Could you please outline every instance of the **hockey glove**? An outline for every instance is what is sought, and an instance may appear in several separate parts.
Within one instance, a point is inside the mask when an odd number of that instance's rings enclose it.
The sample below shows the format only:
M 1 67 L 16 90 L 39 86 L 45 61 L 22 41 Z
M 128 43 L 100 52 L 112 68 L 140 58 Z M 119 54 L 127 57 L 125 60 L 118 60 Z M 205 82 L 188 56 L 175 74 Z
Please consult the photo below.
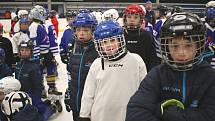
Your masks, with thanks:
M 65 64 L 69 63 L 68 62 L 68 57 L 66 53 L 60 53 L 61 61 Z
M 184 109 L 184 107 L 183 103 L 178 100 L 174 99 L 169 99 L 171 100 L 168 100 L 161 104 L 161 112 L 163 116 L 163 114 L 165 109 L 169 107 L 170 106 L 176 106 L 182 109 Z
M 163 119 L 165 121 L 185 121 L 185 117 L 183 111 L 183 109 L 175 105 L 171 106 L 170 106 L 166 108 L 164 112 L 162 120 Z
M 70 112 L 71 110 L 70 102 L 71 104 L 71 102 L 69 89 L 66 89 L 64 101 L 65 105 L 67 111 Z

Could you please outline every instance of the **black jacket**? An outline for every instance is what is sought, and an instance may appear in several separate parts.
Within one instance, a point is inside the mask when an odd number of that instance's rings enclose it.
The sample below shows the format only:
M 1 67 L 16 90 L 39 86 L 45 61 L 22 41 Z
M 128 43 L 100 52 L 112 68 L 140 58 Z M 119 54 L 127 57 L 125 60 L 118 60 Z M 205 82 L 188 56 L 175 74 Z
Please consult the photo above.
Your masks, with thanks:
M 40 98 L 42 93 L 43 82 L 43 78 L 39 64 L 36 61 L 32 60 L 21 60 L 21 61 L 17 63 L 15 70 L 15 78 L 19 80 L 21 84 L 22 85 L 20 90 L 25 92 L 29 94 L 31 97 L 32 98 L 36 97 Z
M 11 120 L 12 121 L 44 121 L 44 120 L 42 116 L 38 111 L 37 108 L 29 104 L 25 106 L 25 108 L 20 111 L 15 115 L 13 117 Z
M 0 39 L 0 48 L 3 48 L 5 51 L 5 57 L 6 55 L 5 61 L 8 65 L 9 67 L 13 66 L 11 65 L 16 63 L 15 62 L 13 55 L 13 50 L 11 41 L 7 38 L 3 37 L 1 38 Z
M 125 30 L 124 33 L 125 37 L 126 45 L 127 48 L 130 52 L 139 54 L 144 61 L 146 65 L 146 66 L 148 73 L 151 69 L 153 67 L 159 64 L 159 60 L 157 56 L 156 57 L 155 44 L 154 39 L 152 35 L 152 34 L 147 31 L 141 29 L 139 30 L 128 30 L 130 31 Z
M 162 121 L 163 117 L 159 115 L 160 109 L 160 104 L 165 101 L 174 98 L 184 103 L 185 109 L 183 110 L 171 112 L 172 114 L 171 121 L 215 121 L 215 80 L 215 70 L 211 68 L 209 64 L 205 62 L 195 67 L 192 71 L 182 72 L 175 71 L 165 64 L 162 64 L 152 69 L 147 75 L 142 82 L 138 90 L 131 98 L 128 104 L 126 117 L 126 121 Z
M 76 42 L 74 46 L 73 54 L 70 55 L 69 63 L 67 66 L 67 70 L 71 79 L 69 79 L 69 83 L 68 85 L 70 92 L 71 103 L 70 104 L 72 110 L 75 111 L 79 112 L 80 110 L 81 103 L 81 99 L 84 87 L 86 77 L 88 73 L 90 67 L 93 62 L 98 56 L 98 54 L 93 43 L 93 42 L 88 43 L 88 44 L 85 49 L 82 44 L 83 43 Z

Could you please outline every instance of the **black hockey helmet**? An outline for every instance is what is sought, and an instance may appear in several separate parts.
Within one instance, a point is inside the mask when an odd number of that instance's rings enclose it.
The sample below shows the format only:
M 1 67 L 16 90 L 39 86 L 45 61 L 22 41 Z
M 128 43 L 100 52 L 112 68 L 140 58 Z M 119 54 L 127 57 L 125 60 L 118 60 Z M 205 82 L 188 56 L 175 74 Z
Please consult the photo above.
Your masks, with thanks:
M 191 13 L 187 13 L 183 12 L 185 13 L 176 13 L 166 20 L 161 29 L 160 32 L 161 51 L 162 57 L 166 63 L 172 67 L 174 69 L 183 71 L 192 69 L 193 65 L 199 64 L 202 60 L 205 48 L 205 42 L 206 44 L 205 36 L 206 28 L 202 21 L 201 20 L 197 15 Z M 174 61 L 170 55 L 170 53 L 168 47 L 168 46 L 172 46 L 168 43 L 168 40 L 170 40 L 175 37 L 179 37 L 177 36 L 182 36 L 185 38 L 186 38 L 192 42 L 197 44 L 197 48 L 195 51 L 197 52 L 193 60 L 183 65 L 181 65 L 179 66 L 176 61 Z
M 161 17 L 162 16 L 167 15 L 168 9 L 168 7 L 164 5 L 159 5 L 159 7 L 158 5 L 156 9 L 160 12 Z

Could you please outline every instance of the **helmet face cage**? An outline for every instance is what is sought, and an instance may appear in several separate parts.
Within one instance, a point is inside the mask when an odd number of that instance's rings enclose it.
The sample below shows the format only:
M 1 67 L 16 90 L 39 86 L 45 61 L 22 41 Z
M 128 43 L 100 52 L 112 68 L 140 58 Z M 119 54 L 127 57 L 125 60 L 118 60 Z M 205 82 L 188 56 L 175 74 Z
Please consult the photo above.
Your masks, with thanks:
M 47 14 L 46 16 L 47 13 L 45 9 L 46 8 L 44 8 L 41 6 L 37 5 L 33 7 L 30 12 L 29 17 L 31 19 L 40 20 L 38 21 L 45 22 L 46 18 Z
M 119 36 L 114 36 L 110 38 L 98 39 L 100 40 L 94 40 L 96 50 L 97 50 L 100 56 L 101 57 L 108 60 L 114 60 L 118 58 L 126 52 L 125 43 L 125 39 L 123 35 L 117 35 Z M 111 49 L 109 50 L 111 51 L 107 51 L 103 49 L 104 47 L 104 43 L 108 44 L 108 47 L 109 45 Z M 112 41 L 115 40 L 118 42 L 113 44 L 118 44 L 116 45 L 112 45 L 111 42 Z M 114 46 L 116 46 L 116 48 L 111 48 Z
M 28 104 L 32 104 L 32 101 L 28 94 L 24 92 L 18 91 L 16 92 L 12 92 L 9 94 L 7 94 L 2 102 L 1 109 L 3 113 L 9 117 L 11 117 L 21 110 Z
M 173 59 L 170 53 L 169 48 L 172 47 L 177 46 L 181 46 L 181 44 L 172 44 L 171 41 L 173 38 L 174 37 L 169 37 L 161 38 L 161 53 L 162 57 L 166 63 L 174 69 L 179 71 L 183 71 L 190 70 L 194 67 L 193 66 L 198 64 L 202 61 L 202 57 L 205 50 L 205 36 L 203 35 L 192 35 L 188 36 L 183 36 L 187 41 L 188 39 L 190 43 L 185 45 L 185 46 L 187 45 L 196 44 L 197 46 L 198 47 L 192 50 L 194 54 L 196 51 L 196 53 L 192 58 L 192 59 L 185 63 L 180 63 L 179 61 L 173 60 Z
M 196 65 L 197 65 L 202 62 L 203 56 L 205 49 L 205 43 L 206 45 L 205 36 L 205 27 L 203 23 L 200 19 L 199 17 L 194 14 L 186 13 L 174 13 L 170 18 L 166 20 L 160 31 L 161 34 L 160 41 L 161 48 L 160 49 L 163 60 L 171 67 L 176 70 L 181 71 L 191 70 L 195 64 Z M 195 54 L 191 60 L 189 58 L 188 62 L 184 62 L 183 65 L 181 62 L 173 60 L 172 56 L 170 53 L 169 49 L 170 47 L 179 46 L 183 46 L 183 45 L 177 44 L 171 44 L 171 40 L 177 37 L 183 37 L 183 39 L 178 39 L 179 41 L 184 39 L 189 41 L 188 45 L 195 44 L 196 44 L 196 48 L 192 50 L 194 54 Z M 184 45 L 184 47 L 185 46 L 188 44 Z M 173 52 L 176 53 L 177 55 L 177 52 Z
M 124 26 L 128 29 L 139 29 L 141 26 L 143 22 L 144 14 L 145 14 L 141 6 L 139 5 L 134 5 L 136 4 L 133 5 L 129 5 L 124 11 L 123 18 Z M 139 15 L 140 16 L 140 20 L 138 25 L 136 26 L 129 26 L 127 22 L 126 17 L 129 15 Z

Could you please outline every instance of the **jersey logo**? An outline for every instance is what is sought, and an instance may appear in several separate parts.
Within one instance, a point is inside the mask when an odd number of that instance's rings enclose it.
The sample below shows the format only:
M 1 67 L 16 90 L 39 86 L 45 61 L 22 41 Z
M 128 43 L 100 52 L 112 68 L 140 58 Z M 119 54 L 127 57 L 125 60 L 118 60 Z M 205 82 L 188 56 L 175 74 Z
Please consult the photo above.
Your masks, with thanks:
M 123 67 L 123 64 L 112 64 L 110 65 L 108 66 L 110 67 Z
M 186 19 L 186 16 L 184 15 L 180 15 L 176 16 L 172 19 L 177 20 L 182 20 Z

